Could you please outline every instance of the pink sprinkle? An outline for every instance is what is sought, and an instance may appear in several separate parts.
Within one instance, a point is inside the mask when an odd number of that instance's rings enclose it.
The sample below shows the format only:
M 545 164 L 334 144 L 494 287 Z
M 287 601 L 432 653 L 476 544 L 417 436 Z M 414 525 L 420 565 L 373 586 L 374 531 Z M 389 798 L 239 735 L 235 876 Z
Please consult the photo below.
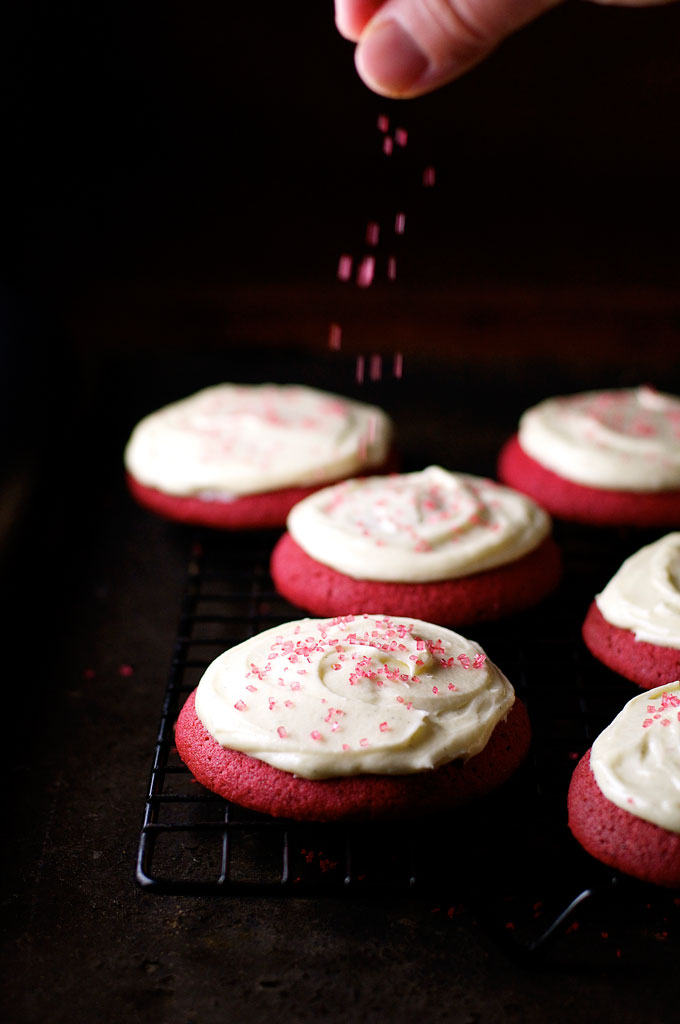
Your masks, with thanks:
M 388 156 L 392 154 L 393 150 L 393 140 L 389 135 L 385 135 L 383 142 L 383 153 Z
M 433 686 L 432 689 L 433 694 L 435 694 L 435 695 L 439 693 L 438 687 L 437 686 Z
M 359 745 L 364 748 L 369 746 L 369 742 L 367 738 L 363 738 L 359 740 Z
M 378 129 L 383 133 L 389 131 L 389 118 L 386 114 L 382 114 L 378 116 L 377 125 Z
M 274 699 L 270 697 L 268 700 L 268 706 L 270 711 L 274 709 L 276 705 L 276 701 Z
M 234 704 L 234 708 L 239 711 L 245 711 L 247 707 L 247 706 L 241 699 Z
M 404 703 L 404 697 L 402 696 L 397 696 L 396 699 L 396 701 L 402 704 Z
M 340 350 L 342 341 L 342 330 L 339 324 L 335 323 L 331 323 L 329 327 L 328 346 L 330 350 L 336 351 Z
M 395 140 L 396 144 L 403 148 L 406 146 L 408 139 L 408 133 L 406 129 L 399 127 L 395 130 Z
M 653 724 L 653 720 L 650 718 L 648 718 L 643 721 L 642 726 L 643 728 L 647 728 L 651 726 Z
M 465 654 L 463 653 L 458 656 L 458 660 L 461 665 L 464 669 L 470 669 L 471 665 L 470 658 Z
M 283 739 L 287 738 L 288 735 L 286 730 L 284 726 L 279 726 L 277 730 L 277 731 L 279 738 Z
M 120 676 L 126 678 L 131 677 L 134 673 L 134 669 L 128 664 L 120 664 L 118 671 Z
M 380 231 L 380 225 L 376 222 L 372 221 L 367 224 L 366 233 L 366 243 L 372 246 L 376 246 L 378 244 Z
M 257 692 L 257 687 L 249 683 L 246 687 L 247 690 L 253 693 Z
M 485 663 L 486 659 L 486 654 L 482 653 L 476 655 L 473 664 L 473 668 L 477 669 L 482 668 Z
M 339 723 L 334 721 L 331 725 L 331 730 L 332 732 L 336 732 L 339 728 Z
M 385 732 L 388 731 L 389 727 L 387 722 L 385 721 L 381 723 L 380 722 L 379 728 L 381 732 Z
M 360 384 L 364 382 L 365 364 L 365 360 L 363 355 L 358 355 L 356 362 L 356 368 L 355 375 L 356 381 Z
M 369 370 L 370 381 L 380 381 L 382 374 L 382 358 L 380 354 L 372 354 L 370 358 Z M 373 422 L 373 432 L 375 432 L 375 426 Z
M 397 273 L 396 272 L 396 260 L 394 256 L 389 256 L 387 264 L 387 276 L 390 281 L 396 280 Z
M 357 270 L 356 282 L 359 287 L 364 288 L 369 287 L 373 281 L 375 270 L 375 257 L 368 255 L 363 258 Z
M 423 186 L 428 187 L 433 187 L 436 182 L 436 178 L 435 169 L 433 166 L 429 166 L 424 169 L 423 174 L 422 180 Z
M 403 354 L 400 352 L 396 352 L 394 356 L 393 365 L 393 376 L 398 379 L 401 379 L 403 374 Z
M 449 683 L 448 685 L 448 689 L 451 691 L 455 691 L 456 690 L 456 686 L 452 683 Z
M 342 281 L 346 281 L 350 279 L 352 273 L 353 259 L 350 254 L 341 254 L 338 261 L 337 274 L 338 279 Z
M 397 235 L 403 235 L 405 230 L 405 226 L 406 216 L 404 212 L 397 212 L 395 219 L 395 223 L 394 230 Z
M 349 750 L 350 748 L 348 744 L 344 743 L 343 745 L 342 743 L 342 750 L 345 751 Z
M 313 730 L 310 734 L 311 738 L 316 741 L 318 741 L 322 739 L 321 733 L 317 730 Z

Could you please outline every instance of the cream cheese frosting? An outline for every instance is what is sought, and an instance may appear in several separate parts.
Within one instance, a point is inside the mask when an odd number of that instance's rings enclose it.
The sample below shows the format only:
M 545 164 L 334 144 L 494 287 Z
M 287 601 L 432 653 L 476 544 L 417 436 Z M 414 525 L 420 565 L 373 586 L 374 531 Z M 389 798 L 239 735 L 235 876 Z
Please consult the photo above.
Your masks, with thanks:
M 265 492 L 292 486 L 305 486 L 332 480 L 380 465 L 386 460 L 392 440 L 392 425 L 387 415 L 379 408 L 305 386 L 265 384 L 255 386 L 227 383 L 210 387 L 148 415 L 134 428 L 125 452 L 125 467 L 138 482 L 172 495 L 222 499 Z
M 673 532 L 642 548 L 626 560 L 595 600 L 602 615 L 612 625 L 634 632 L 636 640 L 680 650 L 680 532 Z
M 590 764 L 596 781 L 604 796 L 623 810 L 672 832 L 680 833 L 680 682 L 676 681 L 639 695 L 627 703 L 617 717 L 598 737 L 592 746 Z
M 220 745 L 243 752 L 290 773 L 313 779 L 369 773 L 404 774 L 428 770 L 453 760 L 469 758 L 483 750 L 497 724 L 508 714 L 515 700 L 513 687 L 477 644 L 449 630 L 420 620 L 367 614 L 326 619 L 303 619 L 274 627 L 223 653 L 209 666 L 198 685 L 195 711 L 205 727 Z
M 545 400 L 524 413 L 519 424 L 519 443 L 526 453 L 544 466 L 570 481 L 596 488 L 631 491 L 660 491 L 680 489 L 680 398 L 659 392 L 649 387 L 588 392 Z
M 486 479 L 431 466 L 420 472 L 350 480 L 324 489 L 299 502 L 289 513 L 287 525 L 292 538 L 315 560 L 353 578 L 398 582 L 422 582 L 457 578 L 512 562 L 536 548 L 551 531 L 550 517 L 528 497 Z

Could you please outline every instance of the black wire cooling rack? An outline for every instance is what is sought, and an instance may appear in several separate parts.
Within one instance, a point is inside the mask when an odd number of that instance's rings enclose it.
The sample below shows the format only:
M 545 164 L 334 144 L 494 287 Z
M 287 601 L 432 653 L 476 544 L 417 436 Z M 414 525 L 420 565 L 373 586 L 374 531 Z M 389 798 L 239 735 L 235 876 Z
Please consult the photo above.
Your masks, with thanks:
M 527 763 L 502 791 L 469 808 L 428 820 L 376 826 L 303 824 L 271 818 L 224 801 L 195 782 L 174 748 L 174 722 L 185 698 L 196 686 L 205 668 L 220 652 L 262 630 L 304 615 L 275 593 L 267 567 L 276 534 L 206 534 L 193 541 L 183 605 L 155 749 L 138 852 L 136 876 L 140 885 L 154 893 L 218 896 L 311 896 L 351 894 L 381 898 L 400 893 L 418 894 L 433 901 L 433 910 L 454 914 L 460 905 L 471 908 L 515 955 L 531 956 L 545 949 L 551 936 L 588 929 L 602 946 L 614 951 L 618 942 L 645 934 L 653 944 L 677 937 L 679 902 L 673 894 L 623 878 L 595 862 L 572 840 L 566 825 L 566 794 L 574 764 L 637 688 L 595 661 L 580 641 L 580 627 L 590 601 L 628 554 L 656 537 L 623 531 L 591 531 L 563 526 L 556 534 L 565 556 L 565 577 L 558 591 L 535 610 L 467 632 L 505 672 L 528 707 L 533 729 L 532 751 Z M 599 903 L 607 905 L 601 918 L 590 910 Z

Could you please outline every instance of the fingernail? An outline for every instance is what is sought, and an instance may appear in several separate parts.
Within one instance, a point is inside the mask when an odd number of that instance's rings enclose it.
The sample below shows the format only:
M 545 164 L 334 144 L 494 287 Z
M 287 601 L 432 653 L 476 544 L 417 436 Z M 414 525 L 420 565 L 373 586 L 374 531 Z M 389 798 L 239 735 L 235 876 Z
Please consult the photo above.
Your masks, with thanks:
M 416 86 L 430 65 L 428 59 L 413 39 L 398 22 L 388 19 L 369 29 L 357 48 L 356 61 L 358 70 L 371 87 L 390 94 L 403 93 Z

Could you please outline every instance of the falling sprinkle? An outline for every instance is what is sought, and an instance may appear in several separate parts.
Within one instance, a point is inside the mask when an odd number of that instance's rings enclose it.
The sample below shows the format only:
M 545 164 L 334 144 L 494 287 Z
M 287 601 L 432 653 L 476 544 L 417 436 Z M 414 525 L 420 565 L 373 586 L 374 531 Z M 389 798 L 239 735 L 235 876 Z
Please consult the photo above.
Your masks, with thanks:
M 377 246 L 379 241 L 380 227 L 378 223 L 374 221 L 372 221 L 367 224 L 365 240 L 368 245 Z
M 331 323 L 329 329 L 328 346 L 330 350 L 336 351 L 340 350 L 342 341 L 342 328 L 336 323 Z
M 359 287 L 364 288 L 369 287 L 373 282 L 375 270 L 375 257 L 368 255 L 363 258 L 357 270 L 356 282 Z
M 389 256 L 387 264 L 387 274 L 388 280 L 392 281 L 396 280 L 397 273 L 396 268 L 396 260 L 394 256 Z
M 337 278 L 342 281 L 347 281 L 351 278 L 353 265 L 353 257 L 349 254 L 342 254 L 339 258 L 337 272 Z
M 403 375 L 403 354 L 400 352 L 395 352 L 393 360 L 393 376 L 398 379 L 401 379 Z
M 378 130 L 384 133 L 389 130 L 389 118 L 386 114 L 382 114 L 378 116 L 377 124 Z
M 356 362 L 356 369 L 355 373 L 356 381 L 360 384 L 364 382 L 365 366 L 365 360 L 363 355 L 358 355 Z
M 388 156 L 392 154 L 393 150 L 393 139 L 389 135 L 385 135 L 382 148 L 384 154 Z
M 397 145 L 403 148 L 407 145 L 408 137 L 408 133 L 406 129 L 400 127 L 396 128 L 394 137 Z
M 395 234 L 399 235 L 403 235 L 405 230 L 405 225 L 406 217 L 405 213 L 400 211 L 396 214 L 395 219 L 395 223 L 394 228 Z
M 382 358 L 380 354 L 372 354 L 370 358 L 369 370 L 370 381 L 379 381 L 382 376 Z M 375 426 L 373 423 L 373 434 L 375 431 Z
M 129 678 L 134 674 L 134 670 L 132 666 L 128 664 L 120 664 L 118 671 L 119 675 L 124 678 Z
M 435 168 L 432 166 L 428 166 L 423 170 L 422 182 L 424 187 L 433 187 L 436 182 L 436 177 Z

